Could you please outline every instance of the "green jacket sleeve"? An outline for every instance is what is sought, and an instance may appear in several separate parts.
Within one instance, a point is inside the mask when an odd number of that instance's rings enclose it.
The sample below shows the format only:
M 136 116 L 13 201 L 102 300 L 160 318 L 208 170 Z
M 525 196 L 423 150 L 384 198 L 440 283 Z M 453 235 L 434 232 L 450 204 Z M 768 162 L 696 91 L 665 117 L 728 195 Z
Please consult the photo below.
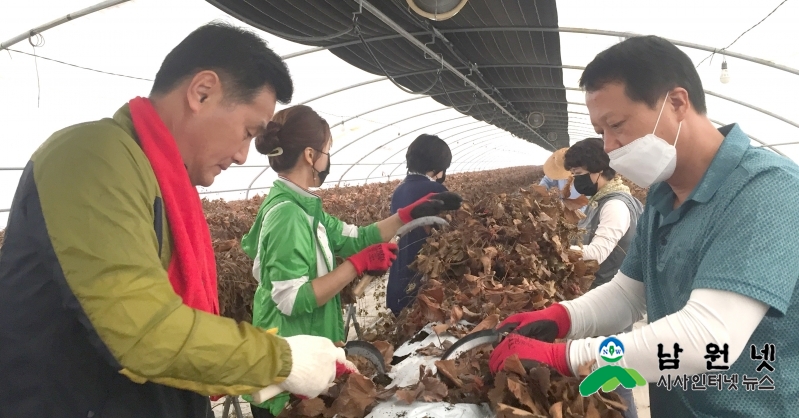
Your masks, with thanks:
M 383 242 L 381 235 L 376 223 L 362 227 L 358 227 L 345 223 L 337 218 L 324 212 L 322 221 L 325 226 L 332 249 L 336 255 L 346 258 L 354 254 L 371 245 Z
M 205 394 L 244 394 L 284 380 L 291 368 L 290 350 L 285 341 L 249 325 L 189 308 L 173 290 L 158 254 L 153 222 L 153 199 L 158 189 L 149 163 L 138 145 L 119 128 L 101 124 L 91 124 L 76 128 L 62 137 L 59 144 L 34 155 L 35 180 L 49 236 L 67 285 L 79 302 L 87 318 L 86 325 L 102 342 L 118 362 L 119 371 L 139 383 L 147 380 Z
M 256 270 L 260 269 L 259 275 L 262 286 L 269 290 L 273 301 L 283 315 L 292 316 L 310 313 L 317 308 L 316 297 L 310 281 L 316 274 L 316 247 L 308 218 L 304 211 L 297 205 L 291 202 L 279 202 L 263 217 L 263 222 L 260 228 Z

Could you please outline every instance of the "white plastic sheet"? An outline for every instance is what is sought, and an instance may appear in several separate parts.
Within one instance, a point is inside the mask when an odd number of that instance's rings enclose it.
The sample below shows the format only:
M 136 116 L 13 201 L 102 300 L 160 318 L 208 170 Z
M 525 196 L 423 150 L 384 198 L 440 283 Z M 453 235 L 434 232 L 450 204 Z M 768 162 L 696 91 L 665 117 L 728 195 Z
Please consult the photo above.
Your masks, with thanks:
M 455 404 L 444 402 L 429 403 L 425 402 L 415 402 L 409 405 L 393 397 L 388 401 L 378 404 L 367 417 L 374 418 L 394 418 L 398 417 L 409 418 L 467 418 L 490 417 L 494 416 L 487 404 L 478 405 L 472 404 Z M 402 344 L 394 353 L 395 357 L 409 356 L 393 367 L 388 374 L 394 381 L 387 387 L 406 387 L 415 384 L 419 379 L 420 364 L 424 366 L 436 373 L 435 361 L 440 360 L 440 357 L 428 356 L 417 353 L 417 350 L 432 344 L 440 349 L 445 341 L 455 342 L 459 338 L 447 333 L 436 335 L 432 328 L 433 324 L 429 324 L 421 331 L 429 334 L 425 339 L 415 342 Z

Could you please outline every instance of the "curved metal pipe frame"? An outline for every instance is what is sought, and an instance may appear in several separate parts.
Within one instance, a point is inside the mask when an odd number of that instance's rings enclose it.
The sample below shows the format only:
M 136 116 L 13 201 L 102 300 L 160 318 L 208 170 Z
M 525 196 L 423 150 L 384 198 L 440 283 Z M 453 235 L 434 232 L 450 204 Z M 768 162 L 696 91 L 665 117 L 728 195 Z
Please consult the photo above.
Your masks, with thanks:
M 495 32 L 557 32 L 619 37 L 631 37 L 640 35 L 632 32 L 621 32 L 582 28 L 513 28 L 502 27 L 498 28 L 471 28 L 438 30 L 439 34 L 456 33 Z M 799 69 L 773 63 L 764 59 L 698 44 L 675 40 L 667 39 L 676 45 L 709 52 L 719 53 L 797 75 L 799 75 Z M 799 128 L 799 124 L 789 119 L 754 105 L 723 95 L 705 89 L 706 94 L 744 106 Z M 285 60 L 312 53 L 357 44 L 360 40 L 332 45 L 328 47 L 317 47 L 281 56 Z M 9 40 L 15 42 L 70 20 L 70 14 L 65 17 L 41 26 Z M 333 127 L 375 111 L 410 101 L 425 98 L 431 96 L 419 96 L 376 108 L 333 125 Z M 343 91 L 387 79 L 383 77 L 343 88 L 306 100 L 305 103 Z M 524 65 L 531 67 L 546 67 L 579 70 L 585 69 L 581 66 L 561 65 Z M 750 135 L 751 139 L 781 155 L 774 147 L 784 145 L 791 145 L 795 143 L 768 144 Z M 364 40 L 368 42 L 400 38 L 406 35 L 398 34 L 371 38 Z M 264 170 L 256 176 L 247 189 L 239 189 L 235 191 L 246 191 L 248 196 L 250 190 L 259 190 L 264 188 L 252 188 L 253 183 L 270 167 L 266 166 Z M 519 65 L 487 65 L 474 68 L 484 68 L 519 67 Z M 447 68 L 458 76 L 460 70 L 469 68 L 463 67 Z M 430 35 L 429 31 L 407 34 L 413 36 Z M 8 41 L 3 43 L 1 49 L 8 47 L 12 44 Z M 22 169 L 15 168 L 0 168 L 0 170 L 13 170 L 17 171 Z M 565 102 L 568 104 L 586 106 L 582 103 Z M 228 191 L 220 192 L 203 192 L 200 194 L 223 193 Z M 0 209 L 0 213 L 10 211 L 10 209 Z M 117 2 L 103 2 L 97 5 L 115 3 Z M 87 11 L 97 6 L 92 6 L 81 11 Z M 398 121 L 386 126 L 387 127 L 403 121 Z M 574 88 L 564 88 L 568 90 L 581 90 Z M 541 101 L 530 101 L 541 103 L 552 103 Z M 419 74 L 425 72 L 416 72 L 409 75 Z M 710 119 L 714 123 L 721 124 L 720 122 Z M 580 112 L 568 112 L 586 115 Z M 240 166 L 244 167 L 261 167 L 259 166 Z M 514 117 L 509 114 L 512 119 L 519 121 Z M 470 88 L 466 92 L 475 90 Z M 497 104 L 500 108 L 504 110 L 502 106 Z M 428 70 L 434 72 L 438 70 Z
M 548 143 L 539 133 L 527 123 L 519 119 L 512 113 L 467 76 L 462 73 L 446 60 L 439 54 L 432 50 L 406 30 L 386 15 L 378 8 L 374 6 L 367 0 L 358 0 L 361 7 L 365 9 L 404 38 L 431 58 L 434 59 L 454 75 L 462 80 L 467 85 L 473 88 L 476 92 L 484 97 L 493 104 L 503 113 L 519 124 L 531 131 L 534 135 L 539 137 L 543 143 Z M 478 70 L 476 75 L 482 79 Z M 472 63 L 465 63 L 470 65 Z
M 321 95 L 310 98 L 299 103 L 296 105 L 304 105 L 308 103 L 331 95 L 352 89 L 364 86 L 378 82 L 387 80 L 387 77 L 381 77 L 379 78 L 370 80 L 362 82 L 356 83 L 352 85 L 344 87 L 325 93 Z
M 394 157 L 401 152 L 407 150 L 407 147 L 399 150 L 384 160 L 380 165 L 389 165 L 387 166 L 395 165 L 395 168 L 389 172 L 388 177 L 392 177 L 395 171 L 405 163 L 405 161 L 398 163 L 388 163 L 388 160 Z M 465 124 L 459 125 L 458 128 L 469 125 L 474 124 L 473 122 Z M 459 135 L 463 133 L 469 132 L 472 130 L 468 129 L 467 130 L 460 132 L 454 135 Z M 371 176 L 377 168 L 375 168 L 369 175 Z M 478 127 L 477 129 L 482 129 L 486 127 Z M 439 133 L 435 133 L 432 135 L 439 135 L 440 131 Z
M 376 129 L 368 133 L 345 145 L 345 146 L 331 154 L 331 157 L 356 142 L 360 141 L 361 139 L 381 130 L 405 121 L 430 114 L 431 113 L 439 112 L 441 111 L 448 110 L 451 108 L 445 107 L 446 108 L 438 109 L 422 113 L 399 120 L 390 123 L 386 125 Z M 266 167 L 257 175 L 255 177 L 248 186 L 248 188 L 252 188 L 252 186 L 258 178 L 266 172 L 271 167 Z M 246 196 L 248 199 L 248 192 Z
M 473 165 L 469 166 L 467 162 L 467 166 L 464 167 L 464 171 L 478 171 Z M 517 154 L 517 153 L 511 150 L 493 149 L 494 150 L 506 153 L 510 153 Z M 475 160 L 474 164 L 476 164 L 482 162 L 486 162 L 486 160 L 484 159 L 480 159 L 479 157 L 475 157 L 474 161 Z M 487 153 L 483 156 L 487 158 L 491 153 Z M 507 161 L 503 159 L 504 160 L 496 160 L 499 161 Z
M 756 111 L 791 125 L 795 127 L 799 128 L 799 123 L 750 103 L 743 101 L 705 89 L 704 93 Z M 370 84 L 375 82 L 387 80 L 387 76 L 359 83 L 332 91 L 305 101 L 300 104 L 303 104 L 344 91 Z M 497 90 L 512 89 L 523 89 L 540 90 L 545 89 L 575 91 L 582 92 L 582 89 L 575 87 L 545 86 L 541 87 L 532 86 L 528 87 L 512 86 L 495 86 Z M 439 70 L 427 70 L 398 75 L 397 77 L 415 75 L 438 71 Z M 577 70 L 585 70 L 584 66 L 569 65 L 553 66 L 554 67 L 565 68 Z M 538 103 L 559 104 L 564 102 L 548 101 L 530 101 L 518 100 L 515 102 L 525 102 Z M 471 89 L 452 92 L 453 94 L 473 91 Z M 565 102 L 569 104 L 585 106 L 583 103 L 571 102 Z M 439 94 L 421 97 L 432 97 L 444 94 L 439 92 Z M 587 115 L 586 113 L 574 112 L 569 113 L 573 113 Z M 725 55 L 733 56 L 726 52 Z M 799 76 L 799 71 L 795 73 Z M 446 33 L 449 31 L 440 31 Z
M 456 154 L 460 160 L 463 160 L 466 156 L 471 154 L 477 151 L 485 150 L 486 149 L 478 146 L 473 146 L 463 149 L 456 153 L 453 153 L 453 159 L 456 159 Z M 453 172 L 457 172 L 456 165 L 452 165 Z M 503 136 L 499 136 L 498 138 L 492 138 L 493 141 Z M 461 164 L 461 166 L 461 172 L 463 169 Z M 507 136 L 510 137 L 510 135 Z
M 396 166 L 392 170 L 387 177 L 389 179 L 394 176 L 394 172 L 405 164 L 405 161 L 397 163 L 387 163 L 386 165 L 390 166 L 392 165 Z M 473 140 L 476 141 L 482 139 L 485 141 L 495 139 L 501 136 L 501 135 L 505 135 L 508 133 L 504 133 L 502 134 L 489 134 L 494 136 L 490 137 L 492 138 L 487 138 L 483 137 L 479 139 Z M 452 168 L 452 164 L 456 164 L 459 161 L 454 161 L 450 164 Z M 402 174 L 397 174 L 400 175 Z M 379 177 L 374 177 L 377 178 Z
M 474 161 L 471 165 L 465 172 L 475 172 L 484 171 L 487 169 L 485 165 L 489 163 L 501 161 L 503 160 L 486 160 L 479 157 L 474 157 Z M 489 168 L 492 169 L 498 169 L 496 168 Z M 480 166 L 475 166 L 478 165 Z
M 407 150 L 407 148 L 404 148 L 397 151 L 393 154 L 385 159 L 380 165 L 383 165 L 387 163 L 387 161 L 394 157 L 401 152 Z M 460 125 L 457 127 L 462 127 L 480 122 L 470 122 L 465 124 Z M 484 129 L 485 127 L 489 127 L 496 128 L 491 125 L 475 128 L 474 130 L 480 129 Z M 379 166 L 378 166 L 369 173 L 366 177 L 370 177 Z M 434 135 L 438 135 L 443 131 L 432 134 Z M 462 132 L 463 133 L 472 131 L 471 130 L 467 130 Z M 390 175 L 393 174 L 393 171 L 388 174 Z M 454 135 L 461 135 L 459 133 Z
M 465 155 L 470 155 L 473 151 L 477 150 L 484 149 L 482 146 L 487 143 L 490 144 L 491 142 L 505 137 L 504 133 L 503 135 L 494 135 L 490 137 L 477 140 L 474 143 L 470 144 L 471 146 L 460 151 L 458 163 L 453 163 L 452 167 L 453 173 L 459 172 L 456 166 L 459 164 L 465 164 L 466 160 L 465 162 L 463 159 Z M 461 167 L 460 172 L 466 171 L 464 166 Z
M 4 42 L 0 43 L 0 51 L 8 48 L 21 41 L 42 33 L 47 30 L 68 22 L 83 16 L 109 8 L 130 1 L 128 0 L 107 0 L 68 14 L 62 17 L 41 25 L 28 30 Z
M 476 158 L 482 157 L 486 157 L 493 151 L 500 151 L 493 148 L 474 148 L 463 154 L 461 157 L 463 159 L 467 158 L 467 156 L 474 156 L 473 159 L 468 161 L 469 162 L 460 163 L 461 168 L 460 171 L 455 170 L 455 172 L 468 172 L 467 168 L 471 162 Z M 501 151 L 507 153 L 511 151 L 505 151 Z M 484 152 L 486 154 L 480 154 L 480 152 Z M 473 154 L 477 153 L 477 155 Z
M 493 28 L 476 28 L 442 29 L 437 31 L 442 34 L 455 33 L 498 32 L 547 32 L 570 33 L 627 38 L 644 35 L 639 33 L 601 30 L 597 29 L 562 27 L 554 28 L 532 27 L 495 27 Z M 693 49 L 716 53 L 722 53 L 727 56 L 745 60 L 768 67 L 799 75 L 799 69 L 794 68 L 774 63 L 765 59 L 699 44 L 665 38 L 673 44 Z M 287 59 L 320 51 L 359 44 L 360 40 L 339 43 L 325 47 L 312 48 L 291 54 L 283 59 Z M 399 35 L 386 35 L 364 39 L 368 42 L 397 39 L 403 36 Z M 432 34 L 428 31 L 410 33 L 414 36 L 428 36 Z
M 452 147 L 451 151 L 453 155 L 453 160 L 456 159 L 456 156 L 475 146 L 475 141 L 486 139 L 496 139 L 504 136 L 509 135 L 507 131 L 500 130 L 500 132 L 486 132 L 476 138 L 473 138 L 469 141 L 464 142 L 453 147 Z
M 443 123 L 450 122 L 456 120 L 472 117 L 470 116 L 461 116 L 437 122 L 418 128 L 412 130 L 404 134 L 398 136 L 376 147 L 370 152 L 359 159 L 355 162 L 342 174 L 340 179 L 337 183 L 337 185 L 340 184 L 342 178 L 350 171 L 352 167 L 359 164 L 363 160 L 377 150 L 399 139 L 407 136 L 414 132 L 421 130 Z
M 799 123 L 793 121 L 784 117 L 759 107 L 746 102 L 742 101 L 717 93 L 708 90 L 704 90 L 706 94 L 746 107 L 791 125 L 799 129 Z
M 487 135 L 498 135 L 493 130 L 491 131 L 486 131 L 467 136 L 468 137 L 460 138 L 456 141 L 461 141 L 472 136 L 477 135 L 485 135 L 479 138 L 483 138 Z M 398 163 L 389 163 L 395 165 L 395 167 L 389 174 L 389 176 L 392 176 L 394 172 L 405 164 L 406 164 L 407 160 L 403 160 L 402 162 Z M 463 146 L 465 143 L 463 144 L 459 144 L 451 150 L 451 152 Z M 501 134 L 507 134 L 507 131 L 500 130 Z M 446 143 L 446 141 L 451 138 L 444 139 Z M 453 154 L 453 159 L 455 157 Z
M 485 159 L 491 154 L 490 152 L 485 154 L 479 154 L 470 159 L 469 161 L 464 164 L 463 172 L 480 171 L 485 167 L 483 166 L 479 167 L 475 167 L 475 165 L 480 164 L 485 164 Z
M 474 165 L 482 162 L 486 162 L 485 158 L 493 154 L 493 152 L 489 152 L 484 155 L 482 159 L 478 156 L 473 159 L 475 161 L 472 163 L 467 163 L 464 167 L 464 171 L 468 172 L 473 171 L 477 171 L 477 169 Z M 518 154 L 511 150 L 498 149 L 494 148 L 488 150 L 491 151 L 504 153 Z M 503 160 L 498 160 L 501 161 Z

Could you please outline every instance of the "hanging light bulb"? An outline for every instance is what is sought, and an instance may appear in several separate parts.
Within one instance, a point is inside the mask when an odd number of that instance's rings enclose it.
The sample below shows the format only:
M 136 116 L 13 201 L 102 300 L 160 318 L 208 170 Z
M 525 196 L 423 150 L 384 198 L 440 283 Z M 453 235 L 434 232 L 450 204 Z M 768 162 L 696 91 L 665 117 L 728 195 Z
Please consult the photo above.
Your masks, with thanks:
M 725 84 L 729 83 L 731 78 L 728 69 L 726 61 L 726 57 L 722 63 L 721 69 L 720 82 L 724 84 Z

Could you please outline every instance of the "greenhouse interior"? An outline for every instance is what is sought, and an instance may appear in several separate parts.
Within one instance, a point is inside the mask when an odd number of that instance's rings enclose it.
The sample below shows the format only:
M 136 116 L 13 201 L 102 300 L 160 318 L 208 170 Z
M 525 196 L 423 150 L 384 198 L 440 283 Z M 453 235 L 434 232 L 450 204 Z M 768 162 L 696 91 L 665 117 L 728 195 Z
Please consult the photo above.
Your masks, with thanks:
M 518 371 L 505 364 L 505 371 L 486 379 L 490 349 L 470 354 L 469 361 L 440 359 L 462 337 L 492 329 L 509 315 L 577 297 L 585 292 L 599 264 L 565 256 L 589 200 L 560 199 L 539 185 L 555 153 L 589 138 L 600 138 L 579 81 L 587 65 L 605 49 L 640 35 L 657 35 L 673 43 L 690 58 L 702 82 L 709 120 L 717 128 L 736 123 L 754 146 L 796 163 L 799 155 L 799 49 L 791 39 L 799 39 L 799 1 L 745 1 L 519 0 L 117 0 L 31 0 L 0 5 L 0 106 L 3 116 L 0 126 L 0 230 L 11 227 L 12 204 L 31 155 L 53 134 L 72 125 L 106 118 L 135 96 L 147 97 L 166 54 L 194 30 L 208 22 L 225 22 L 257 33 L 287 65 L 295 89 L 290 103 L 277 103 L 276 112 L 299 104 L 311 107 L 330 126 L 329 175 L 314 193 L 321 198 L 325 211 L 348 224 L 366 226 L 391 216 L 392 194 L 409 174 L 406 158 L 409 146 L 423 133 L 440 137 L 451 149 L 451 162 L 446 171 L 446 188 L 463 198 L 459 209 L 441 214 L 450 225 L 430 233 L 412 266 L 426 277 L 415 300 L 397 316 L 386 307 L 388 273 L 355 291 L 357 280 L 340 292 L 345 341 L 369 341 L 386 360 L 377 368 L 354 361 L 362 374 L 388 373 L 391 385 L 372 379 L 339 381 L 326 395 L 311 399 L 293 398 L 279 416 L 370 417 L 613 417 L 688 416 L 650 409 L 650 393 L 644 384 L 631 390 L 636 403 L 631 410 L 620 396 L 610 391 L 581 397 L 581 378 L 561 376 L 541 364 Z M 279 176 L 252 141 L 245 163 L 232 165 L 206 187 L 196 186 L 210 230 L 216 265 L 220 315 L 242 322 L 253 322 L 253 297 L 260 283 L 241 244 Z M 251 397 L 211 396 L 214 417 L 252 417 Z M 648 189 L 622 178 L 632 196 L 646 206 Z M 526 233 L 525 225 L 550 222 L 557 226 L 548 233 Z M 632 326 L 637 329 L 648 325 L 644 317 Z M 536 271 L 522 269 L 524 263 L 538 266 Z

